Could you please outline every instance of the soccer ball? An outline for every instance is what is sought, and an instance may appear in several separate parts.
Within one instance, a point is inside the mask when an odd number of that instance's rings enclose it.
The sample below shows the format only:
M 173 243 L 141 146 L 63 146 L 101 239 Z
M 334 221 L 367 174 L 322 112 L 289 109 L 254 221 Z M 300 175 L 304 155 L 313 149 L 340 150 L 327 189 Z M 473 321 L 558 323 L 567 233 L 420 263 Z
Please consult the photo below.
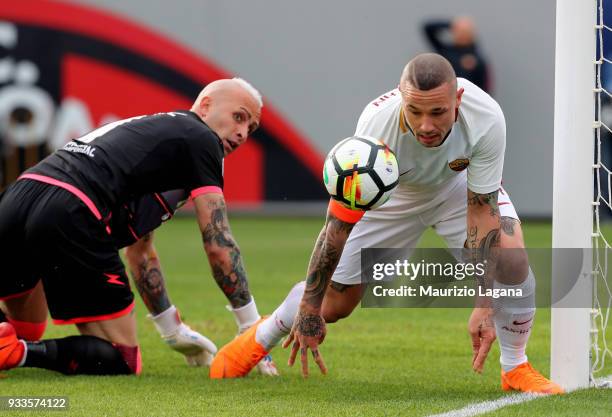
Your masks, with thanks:
M 395 155 L 385 144 L 378 140 L 370 137 L 353 136 L 345 139 L 338 143 L 329 153 L 325 160 L 323 172 L 324 183 L 330 196 L 350 208 L 356 210 L 368 210 L 377 208 L 387 202 L 399 180 L 399 170 Z

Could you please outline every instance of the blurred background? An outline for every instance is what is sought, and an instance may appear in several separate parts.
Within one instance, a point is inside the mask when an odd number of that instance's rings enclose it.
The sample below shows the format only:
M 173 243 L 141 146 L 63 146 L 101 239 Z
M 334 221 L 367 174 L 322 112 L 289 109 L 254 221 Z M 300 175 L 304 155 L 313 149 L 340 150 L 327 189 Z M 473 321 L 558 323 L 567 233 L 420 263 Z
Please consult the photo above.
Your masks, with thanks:
M 364 105 L 397 85 L 401 69 L 415 53 L 444 49 L 466 70 L 484 67 L 487 89 L 500 103 L 507 118 L 507 147 L 503 182 L 523 218 L 550 218 L 552 210 L 552 178 L 555 0 L 501 2 L 484 0 L 395 1 L 380 0 L 374 4 L 368 0 L 307 1 L 183 0 L 172 2 L 157 0 L 80 0 L 66 1 L 2 0 L 0 10 L 0 124 L 3 185 L 13 180 L 19 171 L 75 136 L 106 122 L 134 115 L 189 107 L 202 85 L 224 76 L 240 76 L 255 84 L 267 101 L 261 128 L 246 145 L 226 160 L 227 197 L 230 209 L 293 214 L 308 212 L 321 216 L 325 198 L 320 174 L 324 155 L 339 140 L 352 134 Z M 456 40 L 452 19 L 468 15 L 476 44 Z

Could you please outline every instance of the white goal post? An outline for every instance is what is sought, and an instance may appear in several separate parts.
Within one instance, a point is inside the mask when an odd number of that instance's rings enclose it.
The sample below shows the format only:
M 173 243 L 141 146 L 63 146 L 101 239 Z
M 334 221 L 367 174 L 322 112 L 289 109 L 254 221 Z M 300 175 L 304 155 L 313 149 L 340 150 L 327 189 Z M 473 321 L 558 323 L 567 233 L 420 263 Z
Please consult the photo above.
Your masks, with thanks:
M 594 98 L 595 78 L 597 0 L 557 0 L 556 7 L 554 138 L 553 221 L 553 248 L 591 248 L 593 228 L 593 186 L 595 102 Z M 580 306 L 585 308 L 560 308 L 558 303 L 553 303 L 551 329 L 551 379 L 568 389 L 587 387 L 590 381 L 591 313 L 590 303 L 592 299 L 593 284 L 592 275 L 592 259 L 587 254 L 581 277 L 564 300 L 570 299 L 573 307 Z M 564 269 L 562 256 L 556 250 L 553 254 L 553 294 L 563 291 L 567 283 L 559 282 Z

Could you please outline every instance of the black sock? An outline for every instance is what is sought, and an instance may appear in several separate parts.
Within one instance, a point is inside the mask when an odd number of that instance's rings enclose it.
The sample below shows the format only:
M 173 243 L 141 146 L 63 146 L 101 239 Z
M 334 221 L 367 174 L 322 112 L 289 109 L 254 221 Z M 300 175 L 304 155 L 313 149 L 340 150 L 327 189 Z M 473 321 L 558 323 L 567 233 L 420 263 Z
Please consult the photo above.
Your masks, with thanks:
M 112 343 L 94 336 L 72 336 L 60 339 L 51 339 L 34 342 L 27 342 L 27 353 L 26 360 L 23 366 L 41 368 L 57 371 L 66 374 L 115 375 L 133 373 L 120 351 L 115 348 Z

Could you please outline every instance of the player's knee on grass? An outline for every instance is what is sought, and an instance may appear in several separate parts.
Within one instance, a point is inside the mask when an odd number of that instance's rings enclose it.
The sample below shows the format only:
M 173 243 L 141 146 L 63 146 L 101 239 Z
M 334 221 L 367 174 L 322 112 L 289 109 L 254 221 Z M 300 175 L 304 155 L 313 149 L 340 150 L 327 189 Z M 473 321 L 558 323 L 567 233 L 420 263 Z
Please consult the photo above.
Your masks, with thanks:
M 24 366 L 41 368 L 53 370 L 69 375 L 81 374 L 94 375 L 118 375 L 139 374 L 141 370 L 141 358 L 138 346 L 131 347 L 112 343 L 94 336 L 72 336 L 61 339 L 44 340 L 40 342 L 27 342 L 28 350 Z

